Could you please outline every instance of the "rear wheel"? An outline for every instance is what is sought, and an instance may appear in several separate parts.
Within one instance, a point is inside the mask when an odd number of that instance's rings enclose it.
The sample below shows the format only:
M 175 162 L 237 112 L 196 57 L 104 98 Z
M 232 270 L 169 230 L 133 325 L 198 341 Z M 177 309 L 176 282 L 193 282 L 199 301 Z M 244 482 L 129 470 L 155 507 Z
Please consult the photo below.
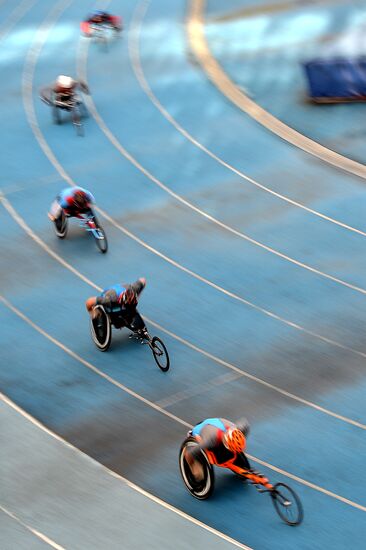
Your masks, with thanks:
M 84 136 L 84 129 L 83 124 L 81 118 L 81 114 L 80 109 L 78 105 L 75 105 L 72 110 L 72 120 L 74 127 L 75 125 L 76 131 L 78 136 Z
M 61 117 L 59 108 L 57 106 L 53 105 L 52 108 L 52 116 L 54 124 L 61 124 Z
M 66 237 L 68 227 L 67 220 L 67 219 L 63 211 L 62 212 L 59 218 L 57 218 L 54 222 L 55 231 L 58 238 L 63 239 Z
M 82 119 L 86 119 L 89 118 L 89 114 L 87 109 L 83 101 L 81 99 L 78 103 L 80 111 L 80 115 Z
M 190 493 L 196 498 L 200 500 L 205 500 L 212 494 L 214 487 L 214 472 L 211 464 L 210 464 L 206 455 L 202 450 L 195 456 L 195 460 L 199 463 L 202 469 L 202 479 L 197 480 L 193 473 L 191 468 L 186 458 L 186 453 L 195 449 L 197 449 L 198 445 L 197 441 L 193 438 L 187 438 L 181 446 L 179 457 L 179 465 L 184 484 Z
M 100 37 L 100 43 L 102 48 L 106 54 L 109 50 L 108 39 L 109 28 L 107 26 L 103 26 L 101 30 Z
M 153 354 L 155 360 L 159 368 L 164 372 L 168 371 L 170 366 L 170 360 L 168 352 L 166 347 L 160 338 L 154 336 L 151 341 L 151 347 Z
M 92 338 L 96 346 L 102 351 L 107 351 L 110 346 L 111 340 L 111 325 L 109 317 L 101 305 L 97 305 L 94 309 L 95 314 L 96 313 L 95 317 L 90 320 L 90 327 Z
M 303 510 L 301 502 L 295 491 L 285 484 L 281 483 L 277 483 L 273 488 L 270 494 L 276 511 L 282 520 L 286 523 L 291 526 L 299 525 L 303 519 Z

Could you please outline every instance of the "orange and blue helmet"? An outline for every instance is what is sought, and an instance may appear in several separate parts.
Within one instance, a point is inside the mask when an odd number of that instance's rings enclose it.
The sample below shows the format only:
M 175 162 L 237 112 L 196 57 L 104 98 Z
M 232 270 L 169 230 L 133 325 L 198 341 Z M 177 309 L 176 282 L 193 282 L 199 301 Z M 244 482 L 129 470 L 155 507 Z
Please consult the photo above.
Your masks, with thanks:
M 226 448 L 231 451 L 235 453 L 240 453 L 244 451 L 246 446 L 246 440 L 244 434 L 237 428 L 230 428 L 223 434 L 223 442 Z

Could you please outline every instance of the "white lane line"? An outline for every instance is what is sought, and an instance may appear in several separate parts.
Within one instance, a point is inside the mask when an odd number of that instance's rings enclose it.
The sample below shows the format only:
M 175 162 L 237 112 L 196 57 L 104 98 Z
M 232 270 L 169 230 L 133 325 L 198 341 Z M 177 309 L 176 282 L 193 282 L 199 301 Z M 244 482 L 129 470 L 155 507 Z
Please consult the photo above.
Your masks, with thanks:
M 364 179 L 366 178 L 366 166 L 331 150 L 309 138 L 285 124 L 260 106 L 242 92 L 231 80 L 211 53 L 204 32 L 204 18 L 205 0 L 190 0 L 189 13 L 187 18 L 186 29 L 189 45 L 197 60 L 206 74 L 216 88 L 240 109 L 263 126 L 286 141 L 325 162 Z
M 43 336 L 70 356 L 79 362 L 99 376 L 141 402 L 182 425 L 192 429 L 193 426 L 179 417 L 170 413 L 161 407 L 145 398 L 122 384 L 103 372 L 74 352 L 69 348 L 50 335 L 9 302 L 4 296 L 0 295 L 0 301 L 9 309 Z M 280 474 L 295 480 L 301 484 L 333 498 L 359 510 L 366 512 L 366 506 L 362 505 L 330 491 L 324 488 L 288 472 L 269 463 L 259 459 L 253 455 L 247 454 L 250 459 Z
M 91 96 L 86 96 L 85 101 L 89 111 L 102 131 L 118 151 L 132 164 L 149 179 L 166 193 L 182 204 L 217 226 L 241 239 L 254 245 L 290 263 L 321 277 L 360 293 L 366 295 L 366 288 L 363 288 L 321 271 L 309 265 L 299 261 L 283 253 L 256 240 L 226 224 L 196 206 L 172 190 L 139 163 L 121 144 L 102 119 L 97 110 L 94 102 Z M 86 64 L 88 45 L 83 41 L 80 46 L 81 54 L 78 58 L 78 64 L 77 73 L 79 77 L 87 83 Z
M 17 412 L 28 421 L 47 434 L 77 454 L 82 456 L 84 460 L 86 460 L 96 466 L 103 469 L 107 474 L 123 482 L 132 489 L 168 510 L 209 532 L 243 550 L 252 550 L 251 548 L 192 517 L 152 494 L 146 491 L 139 486 L 132 482 L 98 462 L 82 451 L 74 446 L 42 424 L 36 419 L 17 405 L 6 396 L 0 392 L 0 400 Z M 62 550 L 64 548 L 57 545 L 53 547 Z
M 223 366 L 245 377 L 287 397 L 310 407 L 318 411 L 365 430 L 366 425 L 354 420 L 338 414 L 284 390 L 257 377 L 248 373 L 202 349 L 170 331 L 146 316 L 143 317 L 152 325 L 167 334 L 184 345 Z M 0 193 L 0 201 L 9 214 L 24 231 L 30 237 L 47 253 L 67 269 L 97 291 L 101 292 L 102 288 L 94 283 L 56 253 L 32 230 L 15 210 L 7 199 Z M 326 343 L 357 355 L 366 360 L 366 353 L 351 348 L 312 332 L 298 325 L 296 325 L 273 314 L 270 314 L 273 318 L 284 323 L 292 328 L 299 330 Z
M 299 208 L 324 220 L 362 236 L 366 236 L 366 232 L 351 226 L 332 218 L 274 191 L 258 182 L 222 159 L 206 147 L 196 139 L 184 128 L 174 118 L 161 103 L 153 92 L 145 76 L 142 65 L 140 56 L 139 47 L 142 24 L 151 0 L 143 0 L 136 8 L 132 19 L 128 36 L 128 40 L 131 64 L 139 84 L 150 100 L 160 112 L 173 126 L 180 133 L 188 140 L 198 148 L 220 164 L 238 176 L 242 179 L 285 202 Z
M 25 528 L 38 538 L 53 548 L 57 550 L 65 550 L 65 548 L 55 542 L 50 538 L 34 528 L 29 525 L 23 521 L 16 515 L 0 504 L 0 510 Z M 5 402 L 4 396 L 0 392 L 0 399 Z M 2 542 L 5 544 L 5 541 Z
M 4 40 L 7 35 L 8 35 L 10 31 L 33 6 L 39 0 L 23 0 L 9 15 L 1 26 L 0 29 L 0 41 Z
M 152 321 L 145 317 L 151 324 L 157 328 L 189 348 L 219 364 L 226 367 L 242 376 L 260 384 L 280 394 L 296 401 L 312 408 L 318 411 L 362 429 L 366 431 L 366 425 L 360 422 L 338 414 L 289 392 L 279 387 L 253 375 L 243 370 L 228 362 L 221 359 L 186 340 L 168 330 L 157 323 Z M 347 351 L 354 353 L 366 360 L 366 353 L 361 352 L 352 348 L 347 348 Z M 333 341 L 328 343 L 334 343 Z

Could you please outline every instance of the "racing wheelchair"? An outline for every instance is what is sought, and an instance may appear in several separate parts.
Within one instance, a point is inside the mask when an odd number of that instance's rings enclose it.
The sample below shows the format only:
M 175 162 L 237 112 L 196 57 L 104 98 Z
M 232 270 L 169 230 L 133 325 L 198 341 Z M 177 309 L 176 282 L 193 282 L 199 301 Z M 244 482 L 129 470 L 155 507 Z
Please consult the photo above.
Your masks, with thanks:
M 47 88 L 41 91 L 40 95 L 40 99 L 51 108 L 53 123 L 60 125 L 62 122 L 61 112 L 64 111 L 70 113 L 72 122 L 76 130 L 78 136 L 84 136 L 83 119 L 88 117 L 88 112 L 80 95 L 74 92 L 71 96 L 70 94 L 56 93 L 52 89 Z M 87 90 L 86 86 L 84 90 Z
M 164 372 L 168 371 L 170 366 L 170 358 L 166 347 L 160 338 L 156 336 L 151 337 L 145 324 L 142 329 L 136 331 L 121 314 L 120 308 L 108 308 L 102 305 L 96 305 L 93 311 L 94 315 L 90 320 L 90 327 L 92 339 L 99 350 L 104 352 L 108 350 L 111 344 L 112 332 L 112 326 L 117 329 L 128 328 L 132 332 L 129 337 L 135 339 L 141 343 L 148 345 L 151 350 L 156 363 L 160 369 Z
M 72 122 L 76 130 L 78 136 L 84 136 L 83 118 L 87 118 L 88 114 L 87 110 L 81 97 L 77 94 L 74 95 L 66 100 L 58 99 L 56 95 L 52 100 L 51 106 L 52 108 L 52 117 L 55 124 L 62 124 L 61 111 L 65 111 L 70 113 Z
M 106 253 L 108 249 L 108 243 L 105 231 L 99 222 L 94 212 L 91 209 L 84 213 L 81 218 L 77 218 L 80 224 L 80 226 L 92 235 L 98 248 L 102 253 Z M 66 237 L 68 229 L 68 218 L 62 210 L 60 217 L 53 221 L 56 234 L 59 239 L 63 239 Z
M 273 486 L 264 475 L 256 471 L 251 466 L 246 456 L 243 452 L 241 456 L 242 467 L 238 468 L 238 472 L 235 472 L 238 478 L 251 484 L 261 493 L 268 493 L 274 506 L 275 510 L 279 516 L 287 525 L 294 526 L 299 525 L 303 519 L 303 510 L 301 502 L 298 496 L 292 488 L 283 483 L 277 483 Z M 213 467 L 214 461 L 211 456 L 211 453 L 200 448 L 199 452 L 195 454 L 195 460 L 200 464 L 202 472 L 202 478 L 198 481 L 195 477 L 185 455 L 200 446 L 195 437 L 189 432 L 180 449 L 179 458 L 179 466 L 181 475 L 184 483 L 191 495 L 200 500 L 205 500 L 213 493 L 215 481 L 214 471 Z M 220 467 L 225 467 L 225 464 L 220 464 Z

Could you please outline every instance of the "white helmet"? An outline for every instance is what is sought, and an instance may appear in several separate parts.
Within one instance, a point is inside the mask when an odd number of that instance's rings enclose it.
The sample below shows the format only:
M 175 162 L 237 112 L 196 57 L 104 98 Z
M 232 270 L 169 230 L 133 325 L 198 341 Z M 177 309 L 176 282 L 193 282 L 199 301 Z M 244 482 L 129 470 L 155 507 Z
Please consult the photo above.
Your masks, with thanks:
M 73 80 L 71 77 L 63 75 L 59 75 L 61 76 L 58 76 L 56 83 L 60 88 L 71 88 L 73 84 Z

